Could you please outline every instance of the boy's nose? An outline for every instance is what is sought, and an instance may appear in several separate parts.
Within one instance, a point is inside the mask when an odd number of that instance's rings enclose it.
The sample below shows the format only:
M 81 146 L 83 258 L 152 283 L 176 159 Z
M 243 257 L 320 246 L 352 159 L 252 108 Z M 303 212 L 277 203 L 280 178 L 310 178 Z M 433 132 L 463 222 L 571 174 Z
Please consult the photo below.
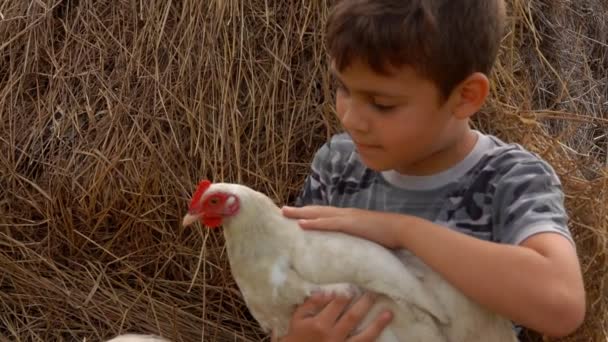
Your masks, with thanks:
M 342 125 L 349 131 L 363 132 L 367 132 L 369 129 L 369 123 L 364 114 L 358 111 L 354 110 L 353 106 L 351 106 L 345 110 L 341 118 Z

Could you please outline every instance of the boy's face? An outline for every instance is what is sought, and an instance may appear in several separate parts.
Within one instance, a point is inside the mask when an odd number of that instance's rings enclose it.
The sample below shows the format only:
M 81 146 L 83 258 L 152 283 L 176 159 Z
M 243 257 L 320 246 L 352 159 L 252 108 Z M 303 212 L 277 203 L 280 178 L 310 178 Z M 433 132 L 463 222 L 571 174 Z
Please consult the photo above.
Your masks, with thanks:
M 387 76 L 376 73 L 366 64 L 355 60 L 341 72 L 332 69 L 338 85 L 336 99 L 336 112 L 343 126 L 353 139 L 362 160 L 368 167 L 377 171 L 391 170 L 411 174 L 423 174 L 436 171 L 442 165 L 428 165 L 442 162 L 433 159 L 440 152 L 454 144 L 463 131 L 463 120 L 457 120 L 451 113 L 456 101 L 450 97 L 441 103 L 439 90 L 434 83 L 419 76 L 410 68 L 406 67 L 393 71 Z

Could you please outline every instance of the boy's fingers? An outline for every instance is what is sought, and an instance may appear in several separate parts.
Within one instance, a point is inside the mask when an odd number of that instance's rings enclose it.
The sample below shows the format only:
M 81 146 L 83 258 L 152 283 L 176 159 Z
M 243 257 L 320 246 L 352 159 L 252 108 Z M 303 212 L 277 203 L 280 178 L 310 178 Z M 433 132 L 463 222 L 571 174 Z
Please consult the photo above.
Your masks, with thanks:
M 326 322 L 328 325 L 333 326 L 345 309 L 352 299 L 344 296 L 336 296 L 332 301 L 328 303 L 322 311 L 318 314 L 318 318 L 323 322 Z
M 305 219 L 312 219 L 320 217 L 325 217 L 334 215 L 336 212 L 336 208 L 328 206 L 309 205 L 311 206 L 299 207 L 294 207 L 284 206 L 282 209 L 283 214 L 288 217 L 294 218 Z
M 389 325 L 392 320 L 393 316 L 391 312 L 383 312 L 373 321 L 360 333 L 348 340 L 351 342 L 361 342 L 376 341 L 384 329 Z
M 318 292 L 319 293 L 314 293 L 308 298 L 302 304 L 298 306 L 294 312 L 293 317 L 301 319 L 304 318 L 308 318 L 314 316 L 324 308 L 331 300 L 332 296 Z
M 336 326 L 336 330 L 340 332 L 340 337 L 345 338 L 353 331 L 365 316 L 373 305 L 375 298 L 373 294 L 368 292 L 361 296 L 348 311 L 344 313 L 337 323 Z
M 326 218 L 306 219 L 302 219 L 298 220 L 299 225 L 304 229 L 328 230 L 339 231 L 343 229 L 343 223 L 340 217 L 328 217 Z

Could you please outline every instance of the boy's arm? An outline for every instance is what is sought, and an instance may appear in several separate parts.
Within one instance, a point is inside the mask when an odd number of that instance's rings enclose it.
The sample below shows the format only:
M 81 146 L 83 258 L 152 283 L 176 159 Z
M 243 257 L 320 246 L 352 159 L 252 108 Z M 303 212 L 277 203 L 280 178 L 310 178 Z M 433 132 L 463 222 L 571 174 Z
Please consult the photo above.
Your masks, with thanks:
M 562 336 L 570 334 L 582 323 L 585 311 L 585 299 L 582 279 L 576 254 L 571 242 L 560 234 L 552 233 L 540 233 L 530 237 L 519 245 L 501 244 L 482 240 L 460 233 L 423 219 L 405 215 L 346 208 L 309 206 L 302 208 L 283 207 L 283 213 L 288 217 L 299 218 L 302 228 L 339 231 L 372 240 L 391 248 L 403 248 L 408 249 L 474 301 L 526 327 L 551 336 Z
M 524 326 L 551 336 L 562 336 L 570 334 L 582 323 L 585 313 L 585 295 L 581 273 L 576 253 L 570 241 L 556 233 L 542 233 L 530 237 L 518 246 L 483 241 L 445 228 L 428 221 L 406 216 L 394 218 L 394 224 L 401 227 L 401 244 L 418 256 L 456 287 L 475 301 L 495 312 L 499 313 Z

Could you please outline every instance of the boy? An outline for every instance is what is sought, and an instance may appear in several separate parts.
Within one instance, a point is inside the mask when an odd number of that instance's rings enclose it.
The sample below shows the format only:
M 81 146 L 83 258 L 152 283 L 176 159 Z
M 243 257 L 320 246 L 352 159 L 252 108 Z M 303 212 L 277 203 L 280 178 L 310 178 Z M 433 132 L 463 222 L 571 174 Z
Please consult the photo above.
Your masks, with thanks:
M 327 41 L 333 72 L 337 81 L 336 112 L 346 132 L 335 136 L 316 153 L 311 172 L 295 208 L 284 207 L 284 216 L 300 219 L 303 229 L 336 230 L 370 239 L 390 248 L 408 249 L 473 300 L 521 325 L 550 336 L 566 336 L 579 327 L 585 316 L 585 293 L 576 251 L 568 228 L 561 185 L 553 169 L 545 162 L 518 145 L 505 143 L 495 137 L 471 130 L 468 119 L 480 109 L 489 93 L 489 75 L 499 47 L 505 16 L 504 3 L 500 0 L 341 0 L 335 6 L 327 23 Z M 353 336 L 352 329 L 373 302 L 368 296 L 364 296 L 341 315 L 349 300 L 342 298 L 311 298 L 295 312 L 286 341 L 373 341 L 390 320 L 390 313 L 381 315 L 369 328 Z

